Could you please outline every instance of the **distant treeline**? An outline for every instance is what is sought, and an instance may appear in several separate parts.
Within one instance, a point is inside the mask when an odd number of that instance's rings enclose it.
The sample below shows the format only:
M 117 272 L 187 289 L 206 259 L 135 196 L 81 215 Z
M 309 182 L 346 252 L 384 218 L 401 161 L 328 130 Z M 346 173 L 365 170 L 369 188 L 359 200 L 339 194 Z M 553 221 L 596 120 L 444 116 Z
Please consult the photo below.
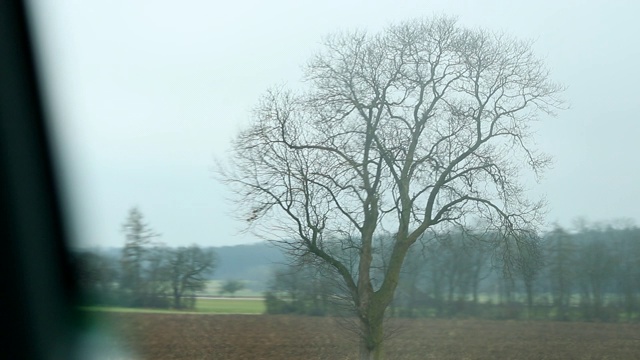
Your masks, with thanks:
M 525 241 L 514 239 L 498 239 L 496 234 L 485 234 L 457 231 L 425 237 L 415 244 L 407 258 L 394 300 L 388 311 L 389 316 L 404 317 L 478 317 L 496 319 L 552 319 L 564 321 L 640 321 L 640 229 L 634 226 L 614 227 L 596 227 L 583 225 L 578 230 L 570 232 L 559 227 L 541 236 L 532 236 Z M 265 295 L 268 313 L 287 313 L 316 315 L 339 314 L 350 310 L 341 304 L 346 304 L 335 275 L 327 270 L 301 262 L 297 265 L 276 270 Z M 384 272 L 385 258 L 384 238 L 380 238 L 376 260 L 378 271 Z M 346 259 L 354 255 L 346 253 Z
M 82 298 L 78 300 L 80 305 L 99 305 L 132 307 L 181 308 L 193 308 L 195 292 L 204 288 L 207 275 L 215 269 L 217 257 L 213 249 L 203 249 L 195 245 L 175 248 L 161 246 L 153 240 L 159 236 L 144 222 L 142 213 L 136 208 L 132 208 L 123 227 L 125 238 L 125 245 L 114 258 L 93 251 L 76 251 L 74 256 Z
M 107 248 L 73 249 L 72 254 L 76 264 L 79 282 L 83 295 L 81 301 L 82 305 L 92 305 L 138 307 L 181 307 L 186 308 L 194 306 L 194 296 L 206 288 L 206 282 L 210 280 L 242 280 L 242 287 L 257 292 L 265 292 L 274 264 L 283 264 L 286 260 L 283 251 L 266 242 L 256 244 L 219 247 L 170 247 L 151 244 L 130 248 Z M 173 285 L 180 277 L 170 275 L 178 271 L 186 271 L 188 267 L 178 266 L 179 262 L 187 260 L 189 256 L 199 256 L 201 260 L 206 260 L 209 255 L 214 257 L 214 263 L 196 274 L 192 274 L 180 300 L 175 299 Z M 132 267 L 132 249 L 138 249 L 139 253 L 136 257 L 140 263 L 138 275 L 134 276 L 132 272 L 137 267 Z M 137 276 L 139 285 L 133 287 L 132 278 Z
M 93 251 L 78 251 L 74 253 L 78 276 L 78 280 L 82 294 L 79 305 L 167 308 L 193 308 L 195 301 L 195 292 L 204 288 L 207 279 L 206 275 L 214 270 L 216 261 L 215 253 L 210 249 L 202 249 L 196 246 L 173 248 L 158 246 L 151 247 L 124 248 L 118 260 Z

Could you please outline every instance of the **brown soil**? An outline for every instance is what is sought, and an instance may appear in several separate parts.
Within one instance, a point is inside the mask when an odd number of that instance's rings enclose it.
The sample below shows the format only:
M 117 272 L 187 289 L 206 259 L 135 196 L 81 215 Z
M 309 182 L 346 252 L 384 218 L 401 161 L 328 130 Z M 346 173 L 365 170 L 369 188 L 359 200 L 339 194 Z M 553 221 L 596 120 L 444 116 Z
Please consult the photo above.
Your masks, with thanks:
M 357 346 L 354 336 L 330 318 L 248 315 L 116 314 L 108 314 L 107 318 L 121 339 L 116 341 L 124 349 L 136 349 L 141 359 L 357 359 Z M 623 324 L 491 321 L 483 320 L 448 320 L 421 319 L 419 320 L 395 320 L 390 327 L 398 328 L 394 335 L 386 344 L 387 359 L 617 359 L 640 359 L 640 325 Z

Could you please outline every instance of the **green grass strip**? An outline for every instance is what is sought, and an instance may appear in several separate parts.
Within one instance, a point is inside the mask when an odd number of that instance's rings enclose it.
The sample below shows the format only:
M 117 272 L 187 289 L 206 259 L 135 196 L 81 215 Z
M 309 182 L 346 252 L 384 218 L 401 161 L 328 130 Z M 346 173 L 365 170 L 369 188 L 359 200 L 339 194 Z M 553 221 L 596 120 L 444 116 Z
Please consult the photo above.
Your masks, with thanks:
M 138 308 L 117 307 L 103 306 L 86 306 L 80 307 L 80 310 L 87 311 L 116 312 L 139 313 L 180 314 L 263 314 L 265 311 L 265 305 L 263 300 L 214 299 L 197 299 L 195 309 L 184 310 L 168 309 Z

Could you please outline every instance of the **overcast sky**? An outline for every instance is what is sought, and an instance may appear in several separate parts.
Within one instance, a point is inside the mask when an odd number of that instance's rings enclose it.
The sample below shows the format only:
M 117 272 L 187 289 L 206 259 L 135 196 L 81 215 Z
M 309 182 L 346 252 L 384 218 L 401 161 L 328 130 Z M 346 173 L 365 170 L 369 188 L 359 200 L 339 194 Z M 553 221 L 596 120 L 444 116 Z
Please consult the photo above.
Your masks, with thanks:
M 360 28 L 375 32 L 389 24 L 419 16 L 456 15 L 462 25 L 505 31 L 520 38 L 535 39 L 535 51 L 545 59 L 552 72 L 552 78 L 569 86 L 564 96 L 572 108 L 539 123 L 538 147 L 554 156 L 556 162 L 533 192 L 546 194 L 549 204 L 548 221 L 570 226 L 577 217 L 606 222 L 621 218 L 640 220 L 640 163 L 636 157 L 640 152 L 640 20 L 640 2 L 631 0 L 589 1 L 548 0 L 540 1 L 361 1 L 327 0 L 323 1 L 277 0 L 230 1 L 32 0 L 32 14 L 35 21 L 46 88 L 68 205 L 79 245 L 121 246 L 125 240 L 119 229 L 131 207 L 138 206 L 152 227 L 163 235 L 161 240 L 170 245 L 232 245 L 258 241 L 253 235 L 240 233 L 243 224 L 234 220 L 225 187 L 214 180 L 212 170 L 216 156 L 223 158 L 235 133 L 250 120 L 250 111 L 268 87 L 282 83 L 295 84 L 300 80 L 302 64 L 318 49 L 323 36 L 339 30 Z

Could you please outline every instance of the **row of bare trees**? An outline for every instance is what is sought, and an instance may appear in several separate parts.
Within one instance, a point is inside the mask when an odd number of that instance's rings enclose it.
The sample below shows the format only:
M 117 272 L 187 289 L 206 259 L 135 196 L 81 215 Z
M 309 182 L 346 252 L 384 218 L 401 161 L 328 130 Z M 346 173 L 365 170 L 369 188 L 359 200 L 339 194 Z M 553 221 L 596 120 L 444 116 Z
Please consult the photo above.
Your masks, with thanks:
M 634 226 L 617 229 L 611 227 L 603 228 L 592 228 L 584 227 L 575 233 L 570 233 L 559 228 L 550 234 L 548 248 L 549 254 L 548 264 L 542 273 L 540 280 L 540 290 L 551 294 L 549 300 L 555 309 L 554 316 L 562 320 L 581 318 L 589 320 L 640 320 L 640 230 Z
M 408 317 L 449 317 L 470 316 L 497 319 L 551 319 L 565 321 L 640 321 L 640 229 L 634 226 L 616 227 L 582 226 L 572 232 L 559 227 L 540 237 L 532 237 L 517 250 L 506 258 L 504 246 L 496 246 L 495 234 L 457 231 L 419 239 L 419 251 L 411 252 L 405 261 L 396 293 L 388 312 L 389 316 Z M 271 313 L 328 314 L 342 314 L 340 288 L 330 276 L 325 276 L 314 267 L 302 266 L 276 270 L 267 296 L 267 308 Z M 378 271 L 384 271 L 384 250 L 379 248 L 374 263 L 379 264 Z M 513 262 L 507 266 L 505 260 Z
M 269 314 L 292 314 L 318 316 L 331 315 L 335 314 L 333 308 L 336 292 L 337 290 L 331 281 L 317 272 L 314 268 L 307 266 L 292 266 L 288 267 L 281 267 L 275 270 L 271 280 L 265 293 L 266 312 Z
M 94 251 L 80 251 L 76 253 L 80 285 L 86 294 L 85 303 L 137 307 L 158 307 L 189 308 L 195 305 L 194 293 L 204 288 L 206 279 L 216 267 L 216 256 L 212 249 L 203 249 L 197 246 L 172 248 L 164 246 L 154 240 L 159 236 L 144 221 L 142 213 L 136 208 L 132 208 L 122 229 L 127 239 L 119 257 L 115 259 L 106 254 Z
M 510 268 L 502 264 L 504 249 L 487 248 L 482 242 L 466 242 L 464 234 L 459 234 L 445 242 L 433 241 L 426 245 L 427 251 L 409 259 L 404 281 L 396 298 L 395 306 L 411 316 L 416 314 L 446 316 L 466 315 L 487 316 L 495 318 L 529 318 L 567 320 L 594 320 L 611 321 L 640 319 L 640 230 L 635 227 L 616 228 L 610 227 L 584 227 L 570 232 L 558 227 L 539 239 L 533 238 L 529 247 L 523 247 L 509 257 L 513 263 Z

